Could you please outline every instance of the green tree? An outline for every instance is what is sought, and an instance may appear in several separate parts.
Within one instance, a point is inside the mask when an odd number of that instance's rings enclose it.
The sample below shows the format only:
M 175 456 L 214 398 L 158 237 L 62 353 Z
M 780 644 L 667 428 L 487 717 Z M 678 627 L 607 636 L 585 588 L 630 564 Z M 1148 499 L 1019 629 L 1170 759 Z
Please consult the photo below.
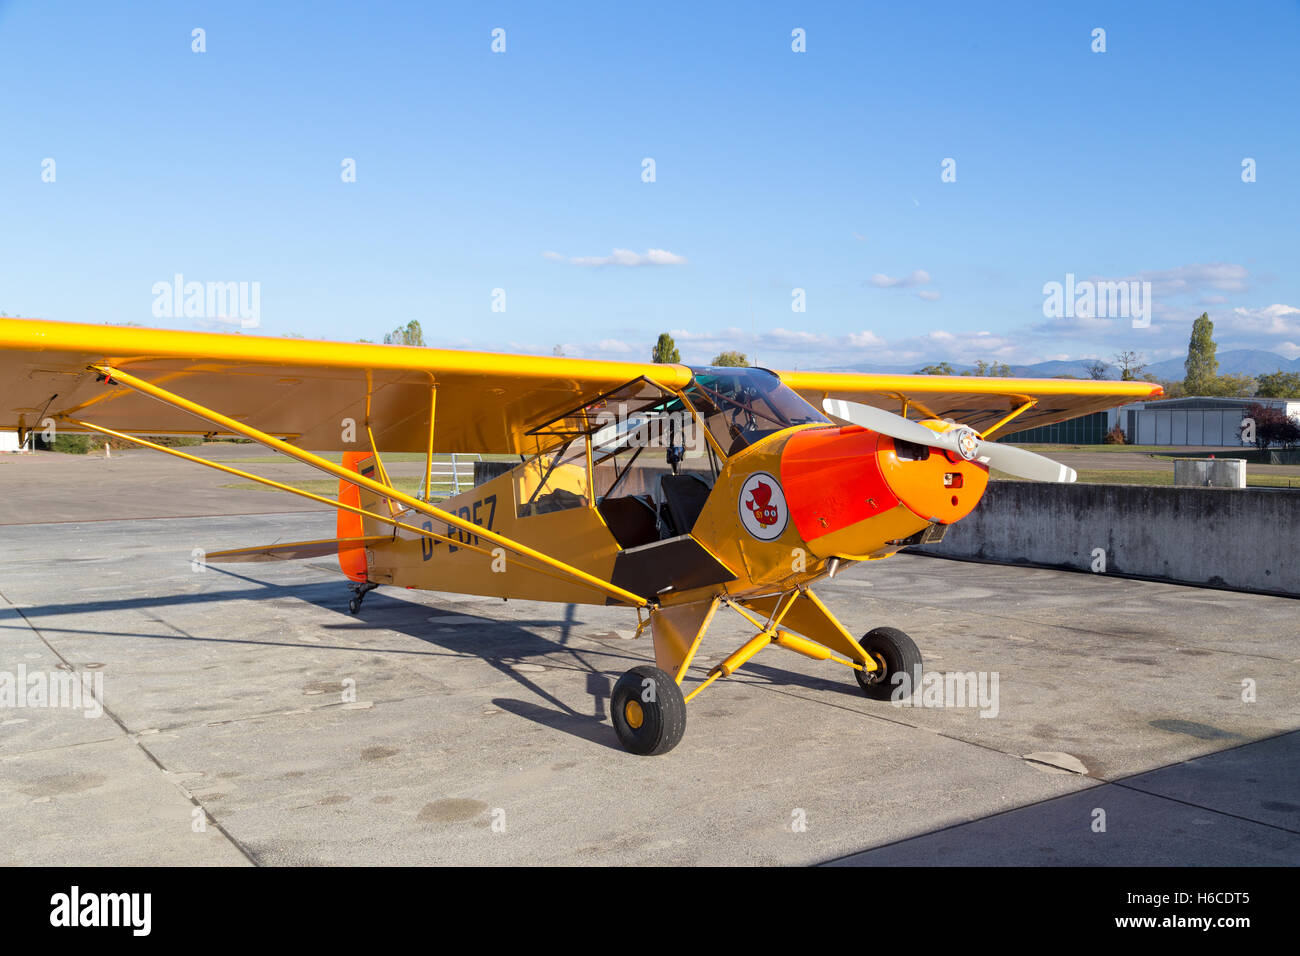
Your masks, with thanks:
M 995 362 L 987 363 L 982 360 L 978 360 L 974 369 L 962 372 L 963 376 L 988 377 L 1009 377 L 1011 373 L 1010 367 L 1005 364 Z
M 1108 366 L 1104 363 L 1098 360 L 1093 360 L 1084 364 L 1084 368 L 1091 380 L 1104 380 L 1107 376 Z
M 919 370 L 918 374 L 933 375 L 955 375 L 956 372 L 949 362 L 943 362 L 938 365 L 928 365 Z
M 709 365 L 721 367 L 749 367 L 749 363 L 745 354 L 735 350 L 728 350 L 720 353 L 713 358 Z
M 1283 398 L 1300 398 L 1300 374 L 1280 371 L 1257 376 L 1258 389 L 1256 393 L 1260 397 Z
M 384 344 L 394 344 L 419 347 L 425 347 L 421 326 L 417 320 L 412 320 L 404 327 L 399 327 L 392 332 L 384 334 Z
M 671 335 L 665 332 L 660 334 L 652 353 L 652 362 L 659 364 L 675 364 L 680 362 L 680 354 Z
M 1213 339 L 1213 323 L 1208 317 L 1208 313 L 1204 313 L 1193 323 L 1185 366 L 1184 388 L 1187 395 L 1202 395 L 1209 394 L 1218 373 L 1218 362 L 1216 356 L 1217 347 Z
M 1206 385 L 1205 390 L 1197 394 L 1219 397 L 1253 397 L 1256 393 L 1256 381 L 1254 377 L 1246 374 L 1227 374 L 1217 376 Z

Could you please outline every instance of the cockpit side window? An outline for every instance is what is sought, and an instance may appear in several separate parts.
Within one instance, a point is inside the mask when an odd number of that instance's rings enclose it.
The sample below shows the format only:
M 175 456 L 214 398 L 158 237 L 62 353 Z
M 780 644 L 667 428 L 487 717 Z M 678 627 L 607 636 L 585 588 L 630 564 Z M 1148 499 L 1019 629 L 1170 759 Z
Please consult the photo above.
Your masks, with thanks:
M 829 424 L 829 420 L 769 371 L 753 368 L 704 368 L 693 370 L 695 374 L 686 394 L 720 447 L 730 456 L 761 439 L 791 426 L 803 424 Z

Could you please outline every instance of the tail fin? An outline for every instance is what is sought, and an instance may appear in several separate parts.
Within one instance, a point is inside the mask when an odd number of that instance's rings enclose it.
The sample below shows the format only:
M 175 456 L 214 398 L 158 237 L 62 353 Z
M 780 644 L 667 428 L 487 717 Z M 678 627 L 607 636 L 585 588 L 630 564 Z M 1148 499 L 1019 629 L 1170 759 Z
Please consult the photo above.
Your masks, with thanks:
M 340 509 L 337 513 L 337 535 L 339 539 L 354 539 L 391 536 L 392 526 Z M 340 479 L 338 498 L 340 503 L 378 513 L 395 513 L 390 500 L 368 489 L 364 489 L 344 479 Z M 368 567 L 365 547 L 340 544 L 338 552 L 341 571 L 350 579 L 359 582 L 366 582 Z M 343 467 L 373 480 L 379 472 L 374 455 L 369 452 L 345 452 L 342 461 Z

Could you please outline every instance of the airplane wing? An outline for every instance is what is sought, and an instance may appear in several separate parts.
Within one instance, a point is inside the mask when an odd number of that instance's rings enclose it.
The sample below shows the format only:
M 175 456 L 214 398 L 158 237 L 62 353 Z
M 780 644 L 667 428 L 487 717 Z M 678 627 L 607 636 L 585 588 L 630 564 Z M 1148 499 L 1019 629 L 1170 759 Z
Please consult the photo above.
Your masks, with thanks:
M 876 406 L 899 414 L 906 402 L 909 418 L 951 419 L 983 433 L 1028 402 L 1035 403 L 996 431 L 1008 433 L 1065 420 L 1139 400 L 1160 398 L 1163 394 L 1162 386 L 1149 382 L 1096 381 L 962 376 L 888 375 L 806 372 L 777 372 L 783 382 L 820 410 L 824 398 L 841 399 Z
M 0 318 L 0 429 L 41 429 L 42 420 L 63 415 L 134 435 L 215 434 L 210 423 L 128 388 L 105 381 L 90 365 L 107 364 L 310 451 L 354 450 L 358 444 L 343 437 L 345 419 L 355 422 L 360 443 L 364 446 L 368 403 L 377 445 L 385 450 L 422 452 L 427 449 L 431 385 L 437 385 L 435 452 L 532 453 L 555 439 L 531 433 L 604 393 L 642 377 L 671 388 L 687 385 L 691 373 L 685 366 L 603 361 L 307 340 Z

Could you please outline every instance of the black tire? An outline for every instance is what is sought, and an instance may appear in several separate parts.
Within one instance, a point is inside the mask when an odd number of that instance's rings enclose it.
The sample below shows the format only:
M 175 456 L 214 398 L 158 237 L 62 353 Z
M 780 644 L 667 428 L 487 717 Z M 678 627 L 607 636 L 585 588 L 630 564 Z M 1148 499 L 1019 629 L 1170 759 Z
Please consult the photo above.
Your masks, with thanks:
M 360 600 L 354 596 L 349 602 L 349 612 L 353 615 L 358 614 L 360 606 Z
M 867 696 L 873 700 L 887 701 L 901 686 L 893 680 L 895 674 L 910 674 L 910 681 L 905 685 L 903 693 L 909 695 L 914 690 L 923 666 L 921 653 L 910 637 L 898 629 L 887 627 L 880 627 L 868 632 L 859 642 L 866 653 L 883 665 L 883 669 L 869 673 L 858 669 L 854 672 L 860 685 Z
M 681 741 L 686 728 L 686 704 L 680 689 L 670 674 L 652 665 L 641 665 L 630 670 L 620 677 L 613 690 L 610 701 L 611 719 L 620 742 L 629 752 L 640 755 L 657 755 L 669 752 Z

